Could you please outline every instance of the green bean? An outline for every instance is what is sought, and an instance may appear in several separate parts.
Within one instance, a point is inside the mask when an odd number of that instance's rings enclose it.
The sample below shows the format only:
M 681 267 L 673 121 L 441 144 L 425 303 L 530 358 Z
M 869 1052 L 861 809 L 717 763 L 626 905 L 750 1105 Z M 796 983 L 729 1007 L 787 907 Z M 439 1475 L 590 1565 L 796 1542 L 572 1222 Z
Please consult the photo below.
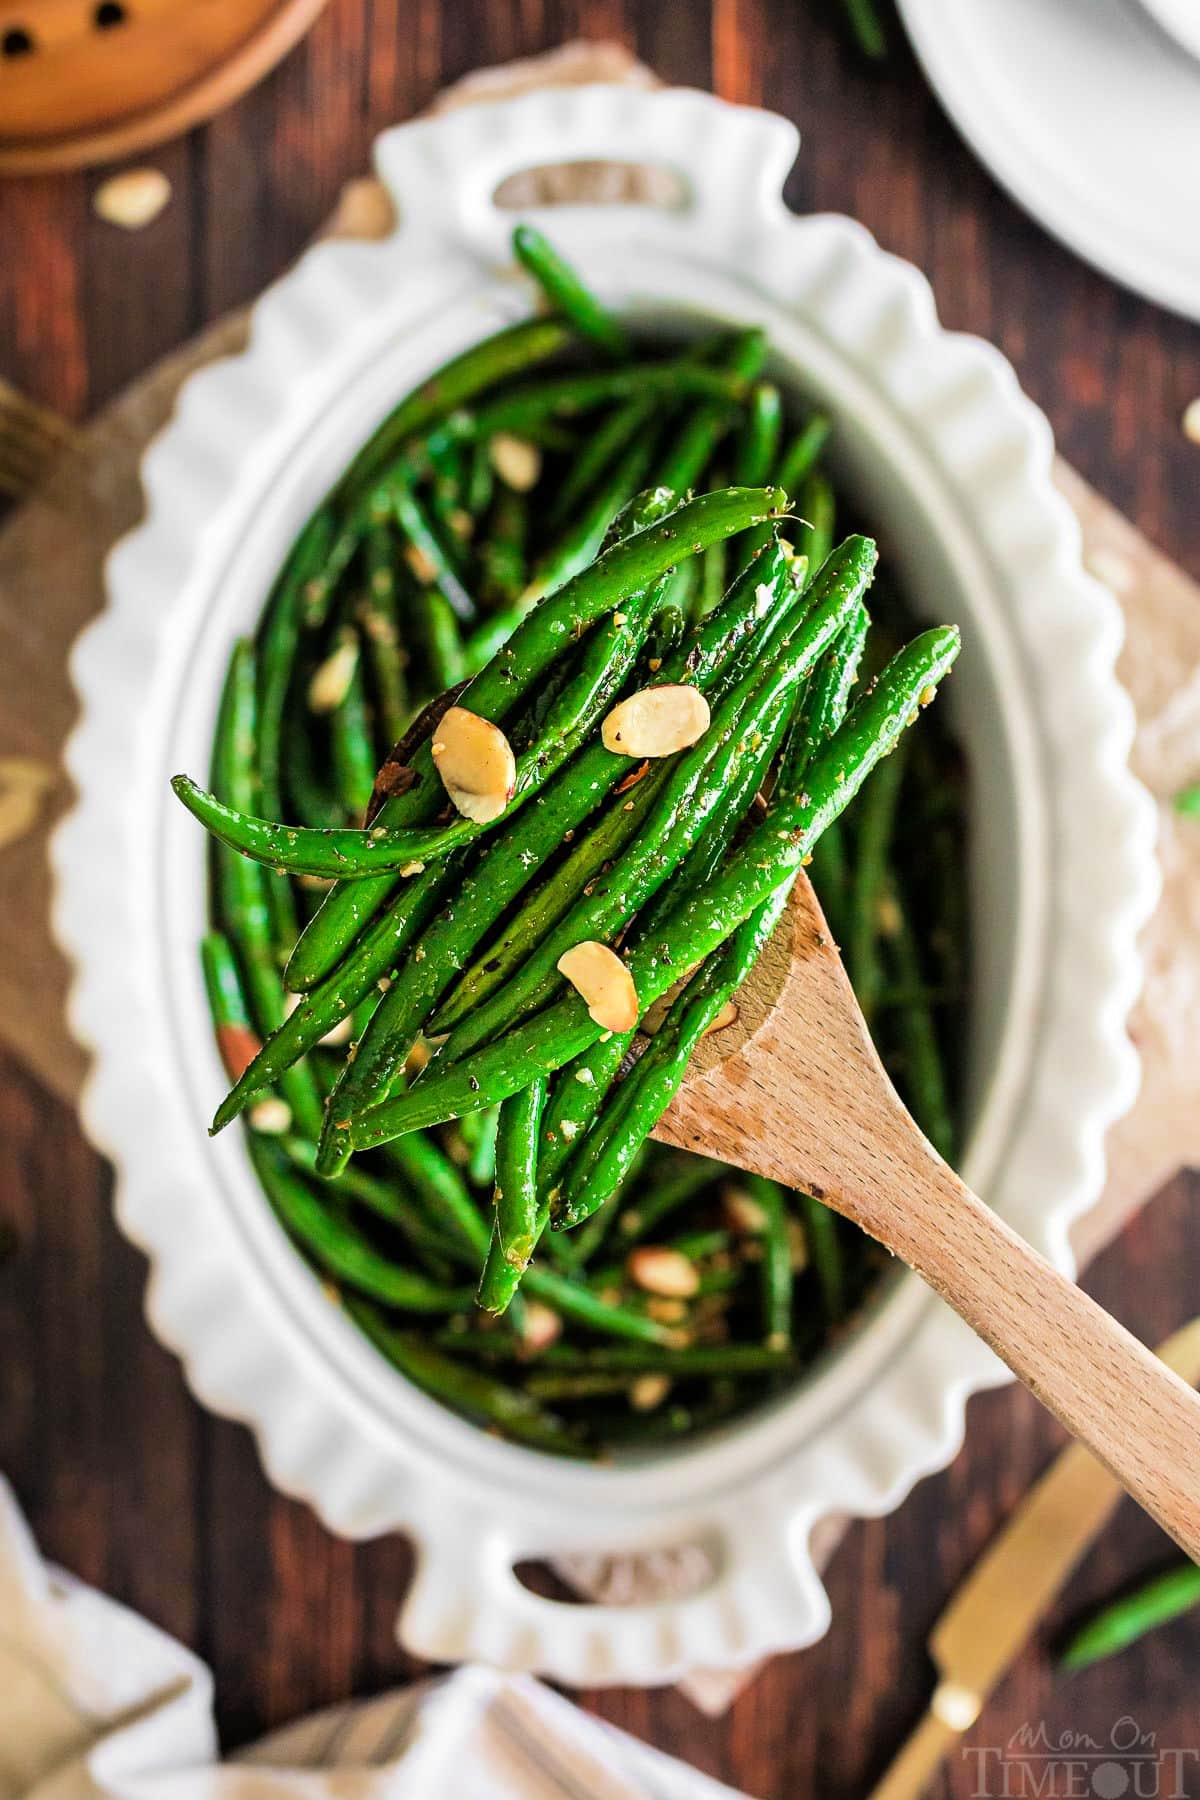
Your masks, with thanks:
M 360 658 L 355 667 L 341 704 L 332 713 L 330 722 L 333 763 L 338 793 L 342 803 L 351 817 L 364 818 L 372 797 L 377 758 L 368 712 Z
M 367 588 L 356 613 L 368 653 L 384 739 L 389 746 L 402 736 L 409 712 L 405 656 L 400 647 L 397 619 L 397 588 L 394 544 L 386 525 L 377 525 L 369 531 L 366 542 Z
M 798 792 L 804 773 L 812 759 L 834 734 L 845 718 L 870 624 L 867 608 L 862 604 L 851 615 L 844 629 L 814 672 L 807 695 L 790 731 L 781 767 L 781 780 Z
M 497 1137 L 501 1108 L 496 1107 L 481 1115 L 481 1128 L 478 1140 L 471 1146 L 471 1154 L 467 1165 L 469 1178 L 475 1185 L 490 1188 L 495 1180 Z
M 707 616 L 720 602 L 727 586 L 728 564 L 727 546 L 724 542 L 708 547 L 702 561 L 702 584 L 701 617 Z
M 488 1248 L 489 1230 L 459 1171 L 441 1149 L 427 1137 L 413 1134 L 380 1146 L 381 1154 L 413 1187 L 424 1202 L 428 1216 L 447 1221 L 464 1253 L 467 1264 L 476 1271 L 481 1267 Z
M 888 51 L 887 39 L 875 0 L 843 0 L 843 6 L 850 29 L 859 48 L 866 56 L 875 61 L 880 61 L 886 58 Z
M 625 600 L 649 588 L 680 552 L 699 553 L 707 543 L 771 515 L 778 497 L 773 490 L 727 490 L 683 504 L 661 522 L 618 544 L 530 613 L 494 662 L 470 683 L 461 700 L 486 719 L 524 693 L 548 660 L 557 639 L 584 628 L 603 612 L 596 596 Z M 256 861 L 292 872 L 364 880 L 436 854 L 474 836 L 482 829 L 466 819 L 453 827 L 393 829 L 390 820 L 417 816 L 430 803 L 418 797 L 422 782 L 385 805 L 370 831 L 287 827 L 225 806 L 181 775 L 171 783 L 180 800 L 217 837 Z M 412 765 L 419 777 L 433 770 L 427 744 L 415 753 Z M 540 749 L 528 768 L 545 770 L 547 759 Z M 317 919 L 324 917 L 334 896 L 330 894 Z M 521 793 L 536 791 L 532 777 Z
M 522 1285 L 525 1292 L 586 1327 L 607 1334 L 659 1345 L 676 1345 L 682 1340 L 679 1332 L 627 1307 L 608 1302 L 571 1278 L 552 1271 L 531 1266 L 524 1276 Z
M 378 1252 L 360 1232 L 319 1199 L 276 1147 L 252 1132 L 247 1140 L 257 1175 L 273 1207 L 288 1232 L 326 1272 L 362 1292 L 400 1310 L 441 1313 L 451 1312 L 471 1303 L 471 1289 L 453 1289 L 400 1265 Z
M 790 495 L 798 495 L 804 482 L 814 468 L 832 428 L 830 418 L 819 412 L 811 415 L 789 446 L 780 461 L 775 481 Z
M 910 1107 L 925 1135 L 944 1159 L 953 1158 L 955 1133 L 943 1065 L 928 999 L 921 996 L 922 968 L 912 922 L 892 880 L 886 880 L 881 896 L 889 915 L 884 948 L 898 981 L 908 989 L 908 1002 L 897 1015 L 896 1029 L 904 1060 L 905 1084 Z M 881 996 L 877 991 L 875 998 L 877 1009 Z
M 521 323 L 475 345 L 442 367 L 397 406 L 354 458 L 339 487 L 343 493 L 361 489 L 375 479 L 406 441 L 493 385 L 559 353 L 571 342 L 570 327 L 555 319 L 534 319 Z
M 261 1042 L 251 1020 L 235 955 L 228 939 L 221 932 L 208 932 L 201 942 L 201 959 L 207 997 L 219 1054 L 229 1079 L 235 1080 L 261 1048 Z
M 544 934 L 521 968 L 500 991 L 455 1028 L 444 1055 L 459 1058 L 552 996 L 563 982 L 556 969 L 559 958 L 572 945 L 591 939 L 607 942 L 630 916 L 660 888 L 691 850 L 746 760 L 761 775 L 768 763 L 778 705 L 838 631 L 871 577 L 875 547 L 863 538 L 849 541 L 822 573 L 812 611 L 798 615 L 763 673 L 754 665 L 720 704 L 704 737 L 674 763 L 640 833 L 592 895 L 582 897 L 554 928 Z
M 1200 817 L 1200 783 L 1196 783 L 1179 790 L 1174 797 L 1173 805 L 1175 811 L 1184 816 Z
M 397 476 L 387 486 L 386 493 L 397 522 L 410 547 L 410 566 L 423 586 L 436 588 L 458 620 L 469 624 L 476 615 L 475 602 L 464 586 L 442 541 L 428 518 L 414 489 L 408 481 Z
M 580 506 L 571 524 L 539 562 L 523 598 L 532 601 L 554 592 L 592 563 L 602 547 L 609 529 L 625 504 L 638 490 L 648 469 L 654 446 L 653 436 L 644 433 L 628 447 L 616 466 L 586 503 Z
M 636 397 L 614 407 L 608 416 L 591 434 L 575 456 L 560 485 L 549 511 L 547 522 L 553 528 L 560 527 L 575 514 L 576 509 L 629 443 L 650 423 L 655 411 L 654 398 Z
M 649 941 L 636 942 L 628 963 L 643 1013 L 673 982 L 679 970 L 702 960 L 801 864 L 823 828 L 845 808 L 880 757 L 889 752 L 958 655 L 959 637 L 955 627 L 941 627 L 923 634 L 895 656 L 873 689 L 851 711 L 841 729 L 811 765 L 803 794 L 774 795 L 764 820 L 702 892 L 683 898 Z M 499 1038 L 456 1063 L 441 1063 L 409 1092 L 372 1108 L 350 1127 L 351 1148 L 366 1149 L 391 1138 L 501 1101 L 538 1076 L 562 1067 L 602 1035 L 581 997 L 572 993 L 512 1027 Z
M 631 363 L 597 373 L 574 373 L 543 378 L 513 389 L 478 410 L 477 429 L 488 436 L 503 432 L 526 435 L 532 427 L 551 417 L 568 418 L 617 402 L 650 395 L 671 400 L 685 394 L 709 396 L 726 409 L 741 399 L 747 389 L 746 372 L 735 368 L 709 368 L 684 355 L 668 361 Z
M 607 1345 L 582 1348 L 555 1344 L 540 1353 L 536 1360 L 537 1371 L 616 1373 L 630 1374 L 659 1372 L 677 1375 L 680 1379 L 710 1376 L 784 1373 L 795 1367 L 795 1352 L 754 1343 L 731 1343 L 714 1346 L 681 1346 L 664 1349 L 638 1345 Z M 531 1371 L 528 1382 L 535 1378 Z
M 347 1299 L 347 1311 L 371 1343 L 401 1374 L 438 1400 L 500 1430 L 502 1434 L 528 1446 L 558 1453 L 582 1453 L 565 1422 L 544 1408 L 526 1392 L 459 1363 L 435 1350 L 425 1339 L 413 1333 L 394 1330 L 374 1309 Z
M 259 1053 L 218 1108 L 211 1130 L 218 1133 L 246 1107 L 255 1092 L 281 1078 L 285 1071 L 343 1020 L 374 986 L 394 972 L 406 945 L 426 926 L 455 877 L 454 864 L 439 866 L 404 884 L 399 900 L 368 927 L 347 958 L 330 976 L 305 994 L 287 1017 L 281 1016 Z M 321 1130 L 320 1115 L 313 1126 L 313 1136 Z
M 439 1009 L 429 1028 L 435 1034 L 448 1030 L 491 997 L 524 964 L 532 949 L 558 924 L 590 884 L 636 836 L 646 816 L 659 797 L 667 769 L 648 772 L 634 788 L 630 799 L 623 798 L 620 787 L 594 825 L 572 848 L 515 913 L 499 937 L 487 943 L 460 978 L 448 1000 Z
M 403 1234 L 432 1276 L 443 1283 L 449 1280 L 451 1270 L 445 1233 L 430 1224 L 420 1208 L 398 1190 L 395 1184 L 379 1180 L 352 1167 L 338 1181 L 328 1184 L 327 1191 L 331 1197 L 342 1198 L 364 1207 Z M 286 1136 L 281 1141 L 281 1149 L 302 1174 L 310 1177 L 316 1174 L 316 1148 L 308 1139 Z
M 353 1062 L 347 1062 L 328 1107 L 321 1149 L 321 1172 L 332 1175 L 345 1163 L 347 1122 L 366 1106 L 383 1099 L 425 1016 L 454 972 L 451 955 L 473 947 L 497 913 L 514 881 L 527 880 L 540 855 L 526 841 L 516 857 L 502 851 L 500 874 L 510 878 L 497 887 L 492 862 L 486 857 L 456 907 L 449 908 L 433 929 L 432 941 L 419 946 L 377 1009 Z M 621 627 L 594 626 L 578 675 L 553 707 L 531 756 L 550 774 L 568 756 L 573 739 L 604 711 L 621 687 L 643 641 L 654 606 L 653 590 L 633 601 Z M 545 845 L 548 818 L 554 842 L 559 806 L 551 795 L 552 803 L 538 823 L 538 844 Z M 480 906 L 462 904 L 479 894 Z
M 810 571 L 818 571 L 832 549 L 835 517 L 835 502 L 832 486 L 821 470 L 814 468 L 803 483 L 797 498 L 797 509 L 809 528 L 804 544 Z
M 845 1271 L 840 1236 L 840 1225 L 837 1216 L 812 1195 L 802 1192 L 798 1196 L 803 1214 L 806 1243 L 819 1286 L 825 1318 L 828 1324 L 835 1324 L 844 1317 L 846 1309 Z
M 481 557 L 484 591 L 489 600 L 510 604 L 519 602 L 527 583 L 527 542 L 530 521 L 527 495 L 502 485 L 497 492 Z
M 895 825 L 897 803 L 904 776 L 906 745 L 884 761 L 867 787 L 857 817 L 854 872 L 850 904 L 847 968 L 864 1018 L 870 1025 L 884 978 L 881 956 L 880 920 L 887 873 L 888 856 Z
M 744 1174 L 740 1179 L 749 1195 L 761 1210 L 764 1222 L 761 1234 L 762 1256 L 761 1264 L 764 1338 L 768 1348 L 783 1349 L 791 1347 L 793 1278 L 786 1197 L 779 1184 L 755 1174 Z
M 262 1036 L 271 1033 L 283 1020 L 284 1004 L 272 930 L 265 871 L 218 844 L 214 852 L 218 916 L 239 957 L 255 1025 Z M 253 648 L 244 639 L 235 645 L 220 706 L 213 756 L 213 778 L 218 790 L 236 803 L 252 804 L 256 780 L 255 753 L 258 717 L 258 688 Z M 322 1105 L 310 1072 L 306 1067 L 279 1071 L 282 1093 L 300 1130 L 315 1136 L 321 1127 Z
M 1185 1562 L 1153 1578 L 1133 1591 L 1102 1608 L 1072 1635 L 1060 1659 L 1060 1667 L 1075 1673 L 1124 1650 L 1147 1633 L 1200 1605 L 1200 1565 Z
M 607 1119 L 602 1118 L 564 1170 L 557 1188 L 548 1195 L 551 1220 L 556 1229 L 574 1226 L 601 1206 L 625 1175 L 634 1156 L 669 1105 L 682 1082 L 696 1045 L 755 964 L 783 909 L 790 886 L 788 882 L 735 931 L 725 952 L 711 959 L 674 1002 L 647 1051 L 621 1085 Z
M 760 485 L 771 479 L 777 455 L 783 417 L 780 391 L 773 383 L 760 381 L 751 389 L 733 460 L 734 478 L 739 485 Z
M 684 494 L 699 481 L 719 442 L 734 420 L 728 400 L 718 397 L 695 406 L 663 464 L 660 475 L 662 482 Z M 740 384 L 748 383 L 758 374 L 766 354 L 766 338 L 759 329 L 753 329 L 743 333 L 736 339 L 728 357 L 729 368 Z
M 703 1156 L 690 1154 L 679 1160 L 679 1166 L 674 1172 L 656 1180 L 634 1206 L 625 1210 L 617 1222 L 617 1228 L 625 1243 L 640 1242 L 670 1214 L 701 1192 L 723 1173 L 724 1165 Z
M 546 1095 L 546 1081 L 537 1080 L 504 1102 L 500 1109 L 495 1161 L 495 1217 L 489 1253 L 479 1289 L 478 1304 L 491 1313 L 503 1313 L 512 1298 L 522 1273 L 526 1270 L 533 1251 L 537 1203 L 536 1165 L 539 1122 Z
M 462 643 L 462 673 L 465 678 L 473 677 L 495 657 L 519 624 L 527 609 L 518 605 L 503 608 L 480 623 Z
M 431 690 L 437 692 L 457 686 L 467 675 L 465 649 L 457 616 L 442 592 L 432 587 L 418 590 L 413 607 L 413 636 L 427 671 Z
M 629 339 L 624 329 L 587 287 L 541 232 L 527 224 L 519 224 L 514 230 L 512 242 L 516 258 L 536 280 L 553 306 L 564 315 L 581 335 L 594 341 L 613 356 L 620 358 L 629 354 Z

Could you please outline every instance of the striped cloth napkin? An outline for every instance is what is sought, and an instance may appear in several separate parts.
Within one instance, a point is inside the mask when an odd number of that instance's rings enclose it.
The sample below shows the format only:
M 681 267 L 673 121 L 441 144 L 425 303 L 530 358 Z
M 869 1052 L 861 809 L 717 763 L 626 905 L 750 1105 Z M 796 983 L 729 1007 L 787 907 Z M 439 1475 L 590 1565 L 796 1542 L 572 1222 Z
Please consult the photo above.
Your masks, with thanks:
M 193 1654 L 138 1616 L 43 1562 L 9 1486 L 0 1478 L 0 1800 L 444 1800 L 740 1800 L 733 1791 L 583 1712 L 536 1681 L 477 1667 L 302 1719 L 229 1762 L 218 1763 L 211 1673 Z

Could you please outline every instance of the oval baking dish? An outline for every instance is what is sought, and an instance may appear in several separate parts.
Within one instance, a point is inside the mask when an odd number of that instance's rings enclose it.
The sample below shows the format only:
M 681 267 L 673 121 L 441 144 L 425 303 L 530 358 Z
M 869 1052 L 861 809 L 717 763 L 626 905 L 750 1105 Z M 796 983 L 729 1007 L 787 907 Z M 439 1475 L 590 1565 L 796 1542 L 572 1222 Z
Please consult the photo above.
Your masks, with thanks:
M 1140 979 L 1135 936 L 1155 894 L 1152 809 L 1126 769 L 1132 714 L 1112 672 L 1121 629 L 1114 602 L 1081 571 L 1075 524 L 1050 484 L 1050 433 L 994 350 L 939 330 L 925 282 L 844 218 L 791 219 L 779 196 L 797 141 L 787 122 L 691 93 L 597 88 L 545 92 L 399 129 L 380 140 L 376 161 L 402 221 L 383 243 L 322 245 L 261 300 L 246 353 L 193 377 L 144 464 L 148 517 L 111 557 L 109 609 L 81 639 L 73 664 L 84 712 L 67 755 L 81 798 L 56 838 L 57 931 L 77 966 L 72 1021 L 96 1058 L 83 1109 L 90 1133 L 117 1163 L 119 1221 L 153 1262 L 147 1312 L 205 1402 L 254 1426 L 271 1477 L 348 1536 L 405 1528 L 417 1542 L 418 1570 L 399 1625 L 406 1644 L 437 1660 L 475 1656 L 577 1682 L 668 1680 L 689 1663 L 732 1664 L 814 1640 L 829 1618 L 807 1540 L 824 1512 L 879 1514 L 954 1453 L 967 1394 L 1005 1378 L 997 1361 L 914 1279 L 905 1275 L 801 1388 L 718 1437 L 613 1468 L 577 1467 L 490 1439 L 401 1381 L 329 1304 L 274 1222 L 233 1133 L 210 1144 L 204 1128 L 221 1085 L 194 949 L 204 927 L 203 844 L 166 787 L 175 769 L 205 767 L 223 666 L 234 636 L 251 628 L 289 543 L 326 488 L 397 397 L 462 348 L 522 316 L 530 299 L 506 277 L 509 218 L 491 198 L 507 174 L 550 163 L 609 158 L 668 166 L 685 190 L 676 209 L 556 207 L 553 235 L 607 302 L 646 328 L 688 329 L 700 321 L 763 325 L 774 349 L 774 373 L 835 415 L 838 482 L 885 532 L 908 593 L 924 616 L 957 618 L 968 644 L 946 698 L 973 768 L 972 895 L 976 952 L 965 1177 L 1059 1266 L 1067 1266 L 1069 1222 L 1100 1193 L 1105 1126 L 1132 1100 L 1137 1067 L 1123 1027 Z M 688 1598 L 635 1606 L 562 1606 L 525 1590 L 512 1567 L 528 1555 L 663 1548 L 702 1544 L 710 1574 Z

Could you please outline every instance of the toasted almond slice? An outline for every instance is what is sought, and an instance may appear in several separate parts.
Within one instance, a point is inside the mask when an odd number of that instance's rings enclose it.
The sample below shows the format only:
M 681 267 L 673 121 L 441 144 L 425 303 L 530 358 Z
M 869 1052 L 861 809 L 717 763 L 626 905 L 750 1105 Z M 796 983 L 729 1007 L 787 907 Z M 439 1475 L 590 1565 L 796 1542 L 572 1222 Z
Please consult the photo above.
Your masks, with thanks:
M 165 208 L 171 197 L 171 183 L 163 171 L 153 167 L 141 167 L 126 170 L 107 179 L 95 191 L 92 202 L 93 208 L 98 217 L 127 231 L 139 230 L 150 224 Z
M 281 1135 L 289 1131 L 292 1121 L 292 1114 L 288 1103 L 280 1097 L 267 1095 L 248 1109 L 247 1120 L 252 1129 L 264 1135 Z
M 319 714 L 327 714 L 336 710 L 344 700 L 356 671 L 359 654 L 358 639 L 352 631 L 343 634 L 332 652 L 316 669 L 309 684 L 308 700 L 310 711 Z
M 610 752 L 641 758 L 660 758 L 690 746 L 704 734 L 710 724 L 710 710 L 707 700 L 696 688 L 683 684 L 663 684 L 642 689 L 617 704 L 604 719 L 601 740 Z
M 456 705 L 448 709 L 436 729 L 431 751 L 440 777 L 453 804 L 462 815 L 476 823 L 488 823 L 501 815 L 512 796 L 515 784 L 515 761 L 509 741 L 496 725 Z
M 731 1183 L 724 1187 L 721 1195 L 722 1209 L 729 1226 L 741 1235 L 759 1236 L 767 1229 L 767 1215 L 761 1204 L 745 1190 Z
M 666 1246 L 644 1245 L 631 1250 L 625 1265 L 630 1279 L 646 1292 L 665 1298 L 684 1299 L 692 1297 L 698 1290 L 700 1279 L 696 1266 L 684 1253 Z
M 670 1376 L 663 1373 L 647 1372 L 635 1378 L 629 1389 L 629 1401 L 633 1410 L 643 1412 L 654 1410 L 666 1399 L 671 1390 L 672 1384 Z
M 591 1019 L 608 1031 L 620 1033 L 631 1030 L 637 1024 L 639 1008 L 635 986 L 628 967 L 612 949 L 600 942 L 589 940 L 572 947 L 559 958 L 557 968 L 586 1001 Z
M 537 445 L 512 433 L 498 432 L 490 439 L 489 456 L 493 469 L 507 486 L 518 492 L 527 492 L 535 486 L 541 474 L 542 461 L 541 452 Z
M 1182 422 L 1183 433 L 1192 443 L 1200 444 L 1200 395 L 1188 403 L 1183 415 Z
M 521 1332 L 521 1343 L 526 1350 L 536 1352 L 547 1348 L 557 1340 L 562 1331 L 562 1320 L 560 1315 L 551 1308 L 536 1300 L 527 1300 Z
M 736 1023 L 739 1017 L 739 1009 L 736 1003 L 731 1000 L 725 1003 L 719 1012 L 703 1033 L 705 1037 L 715 1032 L 721 1031 Z

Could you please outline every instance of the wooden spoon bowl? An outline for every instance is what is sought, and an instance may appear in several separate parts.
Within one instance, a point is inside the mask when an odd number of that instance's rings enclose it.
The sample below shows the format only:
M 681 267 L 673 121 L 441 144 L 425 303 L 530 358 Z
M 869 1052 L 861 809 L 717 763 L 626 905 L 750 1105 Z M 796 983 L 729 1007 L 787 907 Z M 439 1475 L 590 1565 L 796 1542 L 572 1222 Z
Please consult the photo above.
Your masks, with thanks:
M 1200 1398 L 1092 1300 L 1048 1263 L 969 1190 L 929 1144 L 896 1093 L 877 1055 L 812 886 L 802 872 L 781 925 L 740 996 L 737 1024 L 705 1040 L 676 1099 L 654 1133 L 658 1138 L 806 1190 L 853 1221 L 920 1273 L 1075 1436 L 1085 1443 L 1189 1555 L 1200 1560 Z

